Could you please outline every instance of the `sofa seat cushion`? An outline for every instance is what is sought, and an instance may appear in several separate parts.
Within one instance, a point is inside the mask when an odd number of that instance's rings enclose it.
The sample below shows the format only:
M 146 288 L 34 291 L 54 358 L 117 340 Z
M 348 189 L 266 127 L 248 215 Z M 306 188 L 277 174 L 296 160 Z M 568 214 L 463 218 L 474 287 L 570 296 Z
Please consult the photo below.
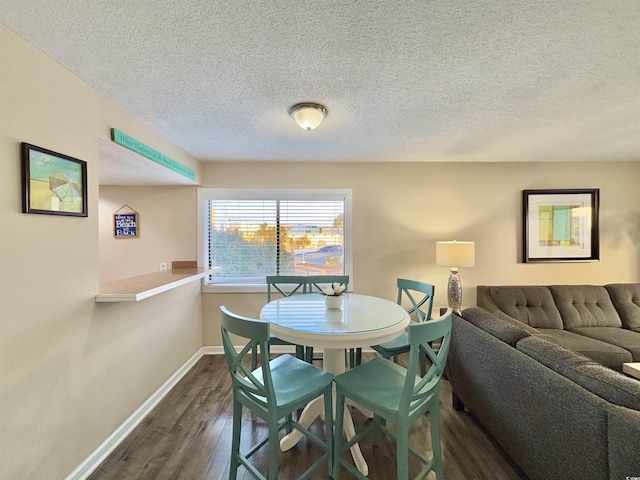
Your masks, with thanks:
M 640 282 L 633 284 L 609 284 L 605 286 L 610 295 L 612 302 L 620 317 L 624 327 L 636 332 L 640 332 Z
M 556 343 L 568 349 L 581 354 L 603 365 L 618 371 L 622 371 L 622 364 L 633 360 L 630 352 L 617 346 L 592 338 L 565 330 L 549 329 L 537 329 L 542 333 L 552 338 Z
M 516 348 L 531 357 L 594 394 L 606 400 L 611 403 L 636 410 L 640 410 L 640 382 L 601 365 L 584 356 L 556 344 L 535 336 L 530 336 L 519 341 Z
M 479 307 L 472 307 L 464 310 L 463 314 L 463 318 L 475 326 L 514 347 L 521 338 L 531 335 L 526 329 L 524 324 L 520 324 L 516 320 L 506 321 L 498 319 L 491 313 Z
M 603 286 L 581 285 L 555 285 L 549 287 L 561 316 L 564 327 L 567 330 L 580 327 L 622 327 L 622 322 L 614 307 L 608 292 Z
M 608 327 L 584 327 L 580 328 L 573 328 L 568 331 L 608 343 L 622 348 L 630 352 L 634 362 L 640 362 L 640 332 L 636 332 L 622 328 Z
M 535 328 L 563 328 L 562 319 L 549 289 L 543 286 L 477 286 L 477 292 L 478 296 L 477 301 L 478 306 L 493 312 L 497 311 L 516 319 L 525 324 Z

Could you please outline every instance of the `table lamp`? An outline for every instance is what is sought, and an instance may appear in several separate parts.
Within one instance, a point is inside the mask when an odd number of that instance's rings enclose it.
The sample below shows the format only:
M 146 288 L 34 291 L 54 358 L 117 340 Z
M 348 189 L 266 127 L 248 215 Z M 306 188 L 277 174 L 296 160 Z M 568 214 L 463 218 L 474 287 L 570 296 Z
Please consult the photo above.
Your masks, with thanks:
M 473 267 L 475 260 L 475 246 L 474 242 L 461 242 L 455 241 L 444 241 L 436 242 L 436 264 L 440 266 L 446 266 L 451 267 L 447 290 L 448 302 L 448 306 L 456 313 L 461 313 L 462 297 L 462 287 L 458 271 L 458 267 Z

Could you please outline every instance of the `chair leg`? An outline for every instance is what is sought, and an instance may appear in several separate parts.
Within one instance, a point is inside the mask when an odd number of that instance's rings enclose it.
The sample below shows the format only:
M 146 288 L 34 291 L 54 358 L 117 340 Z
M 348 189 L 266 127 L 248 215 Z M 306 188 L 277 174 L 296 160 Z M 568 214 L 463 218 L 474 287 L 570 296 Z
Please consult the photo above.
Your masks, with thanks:
M 400 421 L 397 428 L 397 476 L 398 480 L 408 480 L 408 462 L 409 458 L 408 443 L 408 439 L 409 429 L 406 420 L 404 421 Z
M 232 442 L 231 455 L 231 463 L 230 467 L 229 480 L 236 480 L 239 465 L 240 445 L 240 437 L 242 425 L 241 426 L 242 418 L 242 404 L 234 399 L 233 404 Z
M 292 424 L 293 418 L 292 414 L 288 414 L 286 418 L 285 430 L 286 434 L 288 434 L 292 432 L 293 428 Z
M 331 384 L 327 389 L 324 394 L 325 418 L 325 433 L 328 456 L 327 460 L 328 472 L 332 472 L 332 468 L 334 464 L 334 441 L 333 408 L 332 404 L 333 388 Z
M 268 480 L 278 480 L 278 457 L 279 453 L 278 430 L 278 420 L 270 419 L 269 424 L 269 434 L 268 449 L 269 453 L 268 470 Z
M 305 350 L 304 346 L 298 345 L 295 346 L 296 352 L 296 356 L 298 359 L 305 360 Z
M 439 420 L 439 410 L 437 401 L 435 401 L 433 406 L 429 413 L 430 430 L 433 456 L 433 469 L 437 480 L 443 480 L 443 465 L 441 447 L 439 428 L 440 421 Z
M 314 352 L 313 347 L 305 347 L 304 360 L 308 363 L 312 364 L 313 362 L 313 358 Z
M 350 349 L 349 352 L 349 365 L 351 369 L 361 364 L 362 362 L 362 350 L 361 348 L 357 348 L 355 349 Z
M 340 461 L 342 450 L 342 444 L 344 424 L 344 419 L 345 399 L 340 389 L 336 387 L 336 403 L 335 410 L 336 412 L 334 428 L 335 432 L 333 440 L 333 469 L 332 480 L 339 480 L 340 474 Z
M 386 420 L 376 414 L 374 414 L 373 422 L 376 424 L 376 428 L 374 433 L 373 434 L 373 445 L 375 446 L 379 445 L 382 434 L 381 426 L 386 424 Z

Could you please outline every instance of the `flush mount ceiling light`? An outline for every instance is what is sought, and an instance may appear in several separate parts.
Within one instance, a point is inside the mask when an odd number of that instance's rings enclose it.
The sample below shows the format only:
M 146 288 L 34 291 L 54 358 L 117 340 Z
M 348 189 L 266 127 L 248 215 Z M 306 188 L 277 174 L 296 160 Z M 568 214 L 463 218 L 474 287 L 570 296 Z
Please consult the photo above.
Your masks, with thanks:
M 290 108 L 289 114 L 296 122 L 300 127 L 308 131 L 309 131 L 318 127 L 327 114 L 327 111 L 325 107 L 321 105 L 313 103 L 299 103 Z

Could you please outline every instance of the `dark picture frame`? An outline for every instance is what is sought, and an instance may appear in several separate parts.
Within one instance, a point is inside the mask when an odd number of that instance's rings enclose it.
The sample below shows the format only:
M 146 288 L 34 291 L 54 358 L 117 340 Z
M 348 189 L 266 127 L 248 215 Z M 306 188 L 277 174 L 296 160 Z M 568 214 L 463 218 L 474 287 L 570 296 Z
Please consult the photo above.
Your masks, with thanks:
M 22 174 L 22 213 L 87 217 L 88 213 L 87 188 L 87 165 L 85 161 L 40 147 L 23 142 L 21 146 Z
M 590 262 L 599 261 L 599 189 L 590 188 L 586 189 L 557 189 L 523 190 L 523 263 L 552 262 Z

